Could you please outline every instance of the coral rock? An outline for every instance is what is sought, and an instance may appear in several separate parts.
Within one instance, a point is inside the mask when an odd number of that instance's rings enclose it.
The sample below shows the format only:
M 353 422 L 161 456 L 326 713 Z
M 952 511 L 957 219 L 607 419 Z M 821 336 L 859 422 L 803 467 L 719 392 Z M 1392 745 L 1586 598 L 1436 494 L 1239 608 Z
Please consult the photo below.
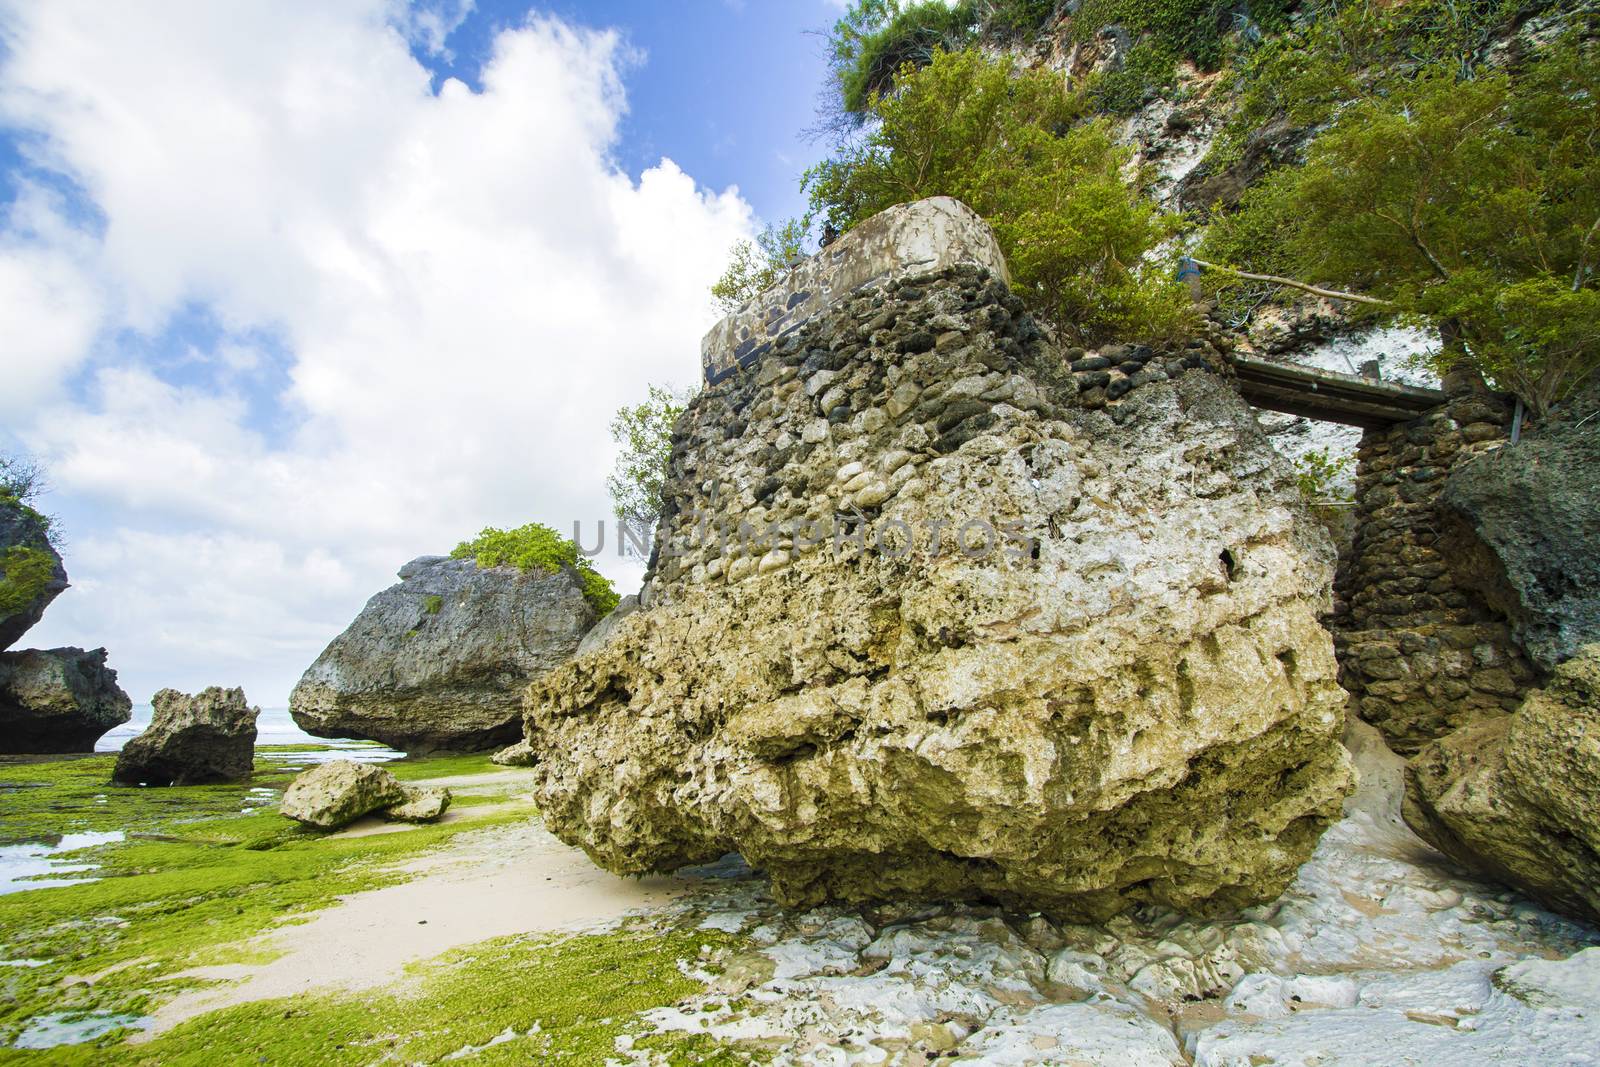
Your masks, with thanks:
M 1404 817 L 1417 833 L 1466 866 L 1525 891 L 1562 912 L 1600 922 L 1600 644 L 1591 644 L 1558 668 L 1549 686 L 1530 692 L 1516 713 L 1471 724 L 1424 748 L 1408 765 Z
M 335 760 L 311 768 L 298 775 L 285 790 L 280 809 L 284 816 L 320 830 L 338 829 L 369 813 L 405 803 L 410 799 L 406 788 L 388 771 L 378 766 L 346 760 Z
M 249 707 L 241 688 L 209 687 L 194 697 L 168 688 L 154 695 L 152 722 L 142 733 L 128 741 L 118 755 L 112 779 L 122 784 L 179 785 L 248 781 L 252 770 L 258 708 Z
M 737 851 L 768 874 L 785 904 L 924 897 L 982 899 L 1098 918 L 1145 901 L 1208 911 L 1271 899 L 1289 883 L 1352 787 L 1331 638 L 1318 622 L 1332 573 L 1331 544 L 1303 507 L 1293 479 L 1229 384 L 1205 370 L 1139 386 L 1103 411 L 1079 408 L 1067 367 L 995 276 L 977 263 L 888 281 L 853 293 L 779 342 L 760 367 L 703 391 L 679 423 L 648 606 L 620 621 L 609 641 L 529 686 L 526 717 L 541 811 L 550 829 L 617 873 L 663 871 Z M 779 451 L 812 424 L 817 404 L 792 382 L 825 367 L 880 410 L 902 382 L 917 382 L 924 398 L 900 415 L 833 423 L 817 443 Z M 763 508 L 763 523 L 787 525 L 796 550 L 787 567 L 745 567 L 771 546 L 696 541 L 696 528 L 736 530 L 771 474 L 785 483 Z M 840 467 L 880 470 L 894 457 L 897 492 L 866 513 L 845 495 Z M 964 341 L 924 352 L 902 343 L 934 320 Z M 1029 405 L 977 399 L 1007 381 Z M 894 323 L 866 337 L 862 324 L 891 311 Z
M 88 651 L 71 647 L 46 650 L 26 650 L 0 653 L 0 754 L 90 752 L 103 733 L 131 719 L 131 701 L 116 683 L 116 671 L 106 666 L 107 653 L 104 648 Z

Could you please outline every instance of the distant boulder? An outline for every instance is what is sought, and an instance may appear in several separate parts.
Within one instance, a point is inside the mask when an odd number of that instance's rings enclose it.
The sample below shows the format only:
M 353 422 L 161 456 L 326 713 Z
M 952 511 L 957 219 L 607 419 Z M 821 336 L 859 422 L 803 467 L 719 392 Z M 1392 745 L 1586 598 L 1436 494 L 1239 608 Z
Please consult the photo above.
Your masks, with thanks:
M 386 819 L 410 822 L 428 822 L 440 818 L 450 806 L 452 795 L 447 788 L 412 786 L 402 783 L 389 771 L 379 766 L 346 760 L 335 760 L 310 768 L 296 777 L 285 791 L 280 810 L 283 815 L 312 828 L 326 831 L 337 830 L 368 814 L 377 813 Z
M 445 787 L 414 787 L 402 785 L 406 798 L 400 803 L 383 810 L 381 815 L 388 820 L 420 823 L 435 821 L 443 816 L 451 803 L 452 793 Z
M 67 575 L 59 555 L 47 538 L 48 523 L 38 512 L 0 491 L 0 651 L 11 648 L 41 617 L 46 607 L 68 586 Z
M 407 798 L 405 789 L 390 772 L 378 766 L 346 760 L 335 760 L 312 767 L 298 775 L 284 792 L 280 810 L 284 816 L 316 829 L 336 830 L 369 813 L 404 802 Z
M 112 780 L 122 784 L 184 785 L 247 781 L 252 773 L 258 709 L 248 706 L 242 688 L 225 689 L 213 686 L 194 696 L 164 688 L 153 697 L 154 714 L 148 729 L 126 743 L 116 761 Z
M 510 767 L 521 767 L 532 766 L 538 761 L 538 754 L 527 740 L 523 739 L 494 753 L 490 758 L 492 762 L 498 765 Z
M 410 753 L 489 750 L 517 741 L 521 735 L 521 696 L 527 683 L 566 661 L 598 619 L 577 573 L 569 567 L 551 573 L 522 571 L 514 567 L 480 567 L 474 560 L 429 556 L 411 561 L 398 571 L 401 582 L 373 596 L 352 624 L 325 649 L 290 694 L 290 711 L 297 724 L 316 736 L 372 739 Z
M 33 649 L 0 653 L 0 754 L 31 754 L 91 752 L 100 736 L 131 718 L 131 700 L 116 683 L 116 671 L 106 666 L 107 652 L 102 648 L 91 651 L 69 647 L 46 650 Z

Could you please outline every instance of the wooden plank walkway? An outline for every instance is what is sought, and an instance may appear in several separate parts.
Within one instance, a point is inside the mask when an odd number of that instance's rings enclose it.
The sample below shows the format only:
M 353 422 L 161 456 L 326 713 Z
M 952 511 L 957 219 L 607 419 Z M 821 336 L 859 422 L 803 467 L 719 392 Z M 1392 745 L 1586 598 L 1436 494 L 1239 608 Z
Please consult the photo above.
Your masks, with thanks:
M 1240 392 L 1253 406 L 1324 421 L 1331 421 L 1371 429 L 1408 421 L 1445 402 L 1445 393 L 1436 389 L 1421 388 L 1298 365 L 1277 363 L 1236 355 L 1230 359 L 1236 371 Z

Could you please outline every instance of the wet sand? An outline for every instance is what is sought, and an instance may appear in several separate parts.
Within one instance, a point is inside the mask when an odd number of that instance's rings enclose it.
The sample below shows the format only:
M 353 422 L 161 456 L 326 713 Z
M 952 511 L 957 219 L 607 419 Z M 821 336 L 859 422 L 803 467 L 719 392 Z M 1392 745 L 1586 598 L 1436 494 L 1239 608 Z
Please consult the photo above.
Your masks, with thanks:
M 221 984 L 183 993 L 154 1012 L 154 1024 L 138 1038 L 148 1039 L 201 1014 L 229 1006 L 309 992 L 360 991 L 401 981 L 406 966 L 485 939 L 576 928 L 619 918 L 633 911 L 659 907 L 693 886 L 680 878 L 627 879 L 600 870 L 578 849 L 567 846 L 532 821 L 458 836 L 447 847 L 419 858 L 402 868 L 415 876 L 403 883 L 354 894 L 305 921 L 262 936 L 251 946 L 282 954 L 264 964 L 234 964 L 191 969 L 184 976 L 218 980 Z M 344 833 L 404 832 L 357 827 Z

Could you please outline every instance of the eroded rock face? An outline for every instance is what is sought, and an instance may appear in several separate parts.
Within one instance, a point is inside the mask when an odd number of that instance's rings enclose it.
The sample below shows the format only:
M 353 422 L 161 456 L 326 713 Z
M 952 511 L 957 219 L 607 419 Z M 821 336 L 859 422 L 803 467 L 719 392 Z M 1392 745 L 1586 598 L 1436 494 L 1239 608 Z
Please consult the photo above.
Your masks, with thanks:
M 1515 714 L 1471 724 L 1424 748 L 1408 765 L 1404 817 L 1416 832 L 1465 865 L 1525 891 L 1562 912 L 1600 922 L 1600 644 L 1592 644 L 1558 667 L 1550 684 L 1529 694 Z
M 1600 407 L 1600 387 L 1595 388 L 1545 431 L 1470 459 L 1451 472 L 1440 498 L 1447 545 L 1462 581 L 1477 591 L 1510 621 L 1513 632 L 1535 664 L 1547 673 L 1583 645 L 1600 639 L 1600 419 L 1582 420 Z
M 258 709 L 247 704 L 242 688 L 224 689 L 212 686 L 193 696 L 165 688 L 152 697 L 153 715 L 149 728 L 127 742 L 117 757 L 112 780 L 124 784 L 183 785 L 246 781 L 252 773 Z
M 0 495 L 0 652 L 10 648 L 40 620 L 45 609 L 68 585 L 67 576 L 60 557 L 48 540 L 46 523 L 38 512 L 15 500 Z
M 374 596 L 346 631 L 328 645 L 289 696 L 292 717 L 303 729 L 318 736 L 372 739 L 415 754 L 437 750 L 480 751 L 518 740 L 521 693 L 529 681 L 568 659 L 596 619 L 575 573 L 526 573 L 510 567 L 480 568 L 474 561 L 432 556 L 413 560 L 399 571 L 401 582 Z
M 106 666 L 107 651 L 103 648 L 90 651 L 68 647 L 46 650 L 33 649 L 0 653 L 0 754 L 21 754 L 91 752 L 100 736 L 131 718 L 131 701 L 116 683 L 116 671 Z
M 1114 376 L 1079 361 L 1097 409 L 1081 407 L 1073 375 L 1004 287 L 981 267 L 957 267 L 864 290 L 784 340 L 756 371 L 705 390 L 680 423 L 649 606 L 621 620 L 610 640 L 529 687 L 527 711 L 540 807 L 549 828 L 616 872 L 662 871 L 736 851 L 771 874 L 774 894 L 791 906 L 831 899 L 975 898 L 1100 918 L 1145 901 L 1207 911 L 1275 897 L 1309 854 L 1351 785 L 1331 641 L 1318 622 L 1332 571 L 1331 548 L 1242 401 L 1197 355 L 1140 353 Z M 696 530 L 817 520 L 829 539 L 808 548 L 805 533 L 725 551 Z M 860 516 L 883 552 L 831 541 L 835 515 Z M 983 541 L 983 523 L 994 527 L 997 549 L 971 558 L 957 549 Z M 928 524 L 943 524 L 936 553 Z
M 326 830 L 338 829 L 369 813 L 404 803 L 410 798 L 405 787 L 388 771 L 378 766 L 346 760 L 334 760 L 311 768 L 298 775 L 285 790 L 280 809 L 283 815 L 315 829 Z

